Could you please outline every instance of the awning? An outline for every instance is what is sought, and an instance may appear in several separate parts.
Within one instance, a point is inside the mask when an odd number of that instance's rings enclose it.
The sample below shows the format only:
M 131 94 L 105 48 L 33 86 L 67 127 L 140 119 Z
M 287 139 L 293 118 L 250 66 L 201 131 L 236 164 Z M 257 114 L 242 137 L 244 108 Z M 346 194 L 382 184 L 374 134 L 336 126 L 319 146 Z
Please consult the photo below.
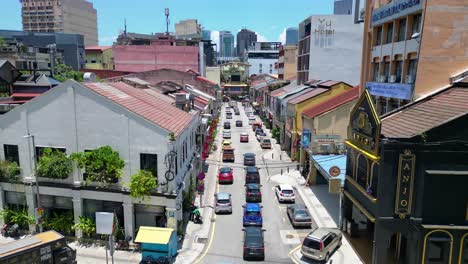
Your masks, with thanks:
M 337 178 L 341 180 L 342 187 L 343 185 L 344 187 L 346 168 L 346 164 L 347 162 L 346 155 L 312 155 L 311 160 L 315 166 L 325 178 L 327 180 L 331 179 L 332 178 Z M 340 173 L 337 177 L 332 177 L 329 172 L 330 168 L 336 166 L 340 169 Z
M 170 228 L 150 227 L 146 226 L 140 226 L 135 242 L 141 243 L 162 244 L 168 244 L 171 236 L 174 231 L 174 229 Z
M 15 97 L 26 97 L 24 98 L 35 97 L 41 95 L 41 93 L 14 93 L 10 96 Z

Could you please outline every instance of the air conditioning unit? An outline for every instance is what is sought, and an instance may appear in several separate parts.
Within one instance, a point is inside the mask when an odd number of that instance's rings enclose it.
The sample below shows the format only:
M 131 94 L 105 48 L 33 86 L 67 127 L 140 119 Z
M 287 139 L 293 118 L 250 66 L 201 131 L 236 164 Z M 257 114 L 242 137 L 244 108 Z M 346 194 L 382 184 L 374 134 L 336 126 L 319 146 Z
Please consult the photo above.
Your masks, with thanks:
M 390 84 L 391 83 L 395 83 L 396 81 L 396 75 L 391 75 L 389 79 Z
M 406 83 L 409 84 L 413 84 L 414 82 L 414 76 L 412 75 L 407 75 L 406 78 Z
M 383 75 L 384 76 L 379 76 L 379 82 L 384 83 L 387 81 L 387 76 Z

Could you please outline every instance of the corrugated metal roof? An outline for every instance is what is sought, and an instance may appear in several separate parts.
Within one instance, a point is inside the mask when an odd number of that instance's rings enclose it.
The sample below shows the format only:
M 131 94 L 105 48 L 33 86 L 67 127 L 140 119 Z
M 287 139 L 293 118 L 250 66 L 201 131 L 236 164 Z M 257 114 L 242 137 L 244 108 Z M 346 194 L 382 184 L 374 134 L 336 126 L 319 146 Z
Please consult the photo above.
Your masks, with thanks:
M 433 128 L 438 127 L 458 117 L 468 114 L 468 88 L 463 88 L 455 87 L 429 97 L 424 99 L 420 102 L 416 102 L 396 112 L 384 117 L 382 120 L 381 134 L 388 138 L 412 138 Z
M 311 91 L 309 91 L 299 96 L 288 101 L 288 103 L 293 104 L 297 104 L 309 99 L 327 91 L 328 91 L 328 89 L 320 88 L 311 88 Z
M 180 134 L 190 123 L 194 119 L 192 115 L 170 104 L 166 101 L 159 98 L 150 93 L 145 92 L 143 89 L 135 88 L 122 82 L 117 82 L 113 83 L 83 83 L 84 86 L 122 106 L 151 122 L 176 135 Z
M 331 87 L 340 83 L 342 82 L 340 81 L 326 80 L 328 81 L 321 82 L 317 85 L 320 87 Z
M 303 115 L 309 118 L 313 118 L 324 113 L 336 108 L 353 100 L 357 99 L 359 96 L 359 89 L 357 88 L 354 88 L 347 90 L 342 93 L 327 100 L 319 104 L 304 110 Z

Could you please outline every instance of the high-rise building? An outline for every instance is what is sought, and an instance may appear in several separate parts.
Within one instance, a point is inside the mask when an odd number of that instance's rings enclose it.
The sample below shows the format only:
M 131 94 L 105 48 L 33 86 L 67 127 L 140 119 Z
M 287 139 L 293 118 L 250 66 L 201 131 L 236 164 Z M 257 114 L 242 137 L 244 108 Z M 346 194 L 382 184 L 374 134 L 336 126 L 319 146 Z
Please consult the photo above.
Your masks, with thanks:
M 247 52 L 247 62 L 250 66 L 248 71 L 250 76 L 254 75 L 269 74 L 278 74 L 278 66 L 279 50 L 281 46 L 281 42 L 256 42 L 248 48 L 250 49 Z
M 202 36 L 203 40 L 211 40 L 211 31 L 209 30 L 202 30 Z
M 333 14 L 338 15 L 348 15 L 352 14 L 353 6 L 352 8 L 353 2 L 353 0 L 335 0 L 334 3 L 334 10 Z
M 257 34 L 254 32 L 250 30 L 246 29 L 240 29 L 242 30 L 237 33 L 237 45 L 236 50 L 237 48 L 237 54 L 239 57 L 243 57 L 245 53 L 252 44 L 257 41 Z
M 85 0 L 62 0 L 58 1 L 44 0 L 20 0 L 22 7 L 22 22 L 24 31 L 33 32 L 54 32 L 74 34 L 79 34 L 84 35 L 85 46 L 94 46 L 98 45 L 97 14 L 96 9 L 93 8 L 93 4 Z
M 234 38 L 233 34 L 229 31 L 220 31 L 219 34 L 219 44 L 220 46 L 219 51 L 220 57 L 233 57 L 234 55 Z
M 286 41 L 285 45 L 297 45 L 298 41 L 298 29 L 297 27 L 293 27 L 291 28 L 287 28 L 286 31 Z
M 196 19 L 186 19 L 188 20 L 183 20 L 178 23 L 175 24 L 176 38 L 181 39 L 201 39 L 202 37 L 202 31 L 201 26 Z

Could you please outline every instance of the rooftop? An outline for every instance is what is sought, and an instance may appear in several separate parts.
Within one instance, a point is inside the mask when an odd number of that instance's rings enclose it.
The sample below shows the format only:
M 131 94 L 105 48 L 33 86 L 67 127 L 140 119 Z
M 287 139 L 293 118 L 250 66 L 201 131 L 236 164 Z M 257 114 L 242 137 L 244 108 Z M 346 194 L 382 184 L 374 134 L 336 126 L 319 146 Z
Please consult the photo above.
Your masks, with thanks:
M 325 92 L 330 90 L 323 88 L 311 88 L 311 90 L 299 96 L 288 101 L 289 104 L 297 104 L 307 100 Z
M 339 107 L 340 106 L 345 104 L 358 98 L 359 96 L 359 87 L 354 88 L 350 89 L 319 104 L 312 107 L 308 108 L 303 112 L 303 116 L 310 118 L 313 118 L 320 115 Z
M 112 48 L 112 46 L 88 46 L 90 47 L 85 47 L 85 50 L 88 51 L 104 51 Z

